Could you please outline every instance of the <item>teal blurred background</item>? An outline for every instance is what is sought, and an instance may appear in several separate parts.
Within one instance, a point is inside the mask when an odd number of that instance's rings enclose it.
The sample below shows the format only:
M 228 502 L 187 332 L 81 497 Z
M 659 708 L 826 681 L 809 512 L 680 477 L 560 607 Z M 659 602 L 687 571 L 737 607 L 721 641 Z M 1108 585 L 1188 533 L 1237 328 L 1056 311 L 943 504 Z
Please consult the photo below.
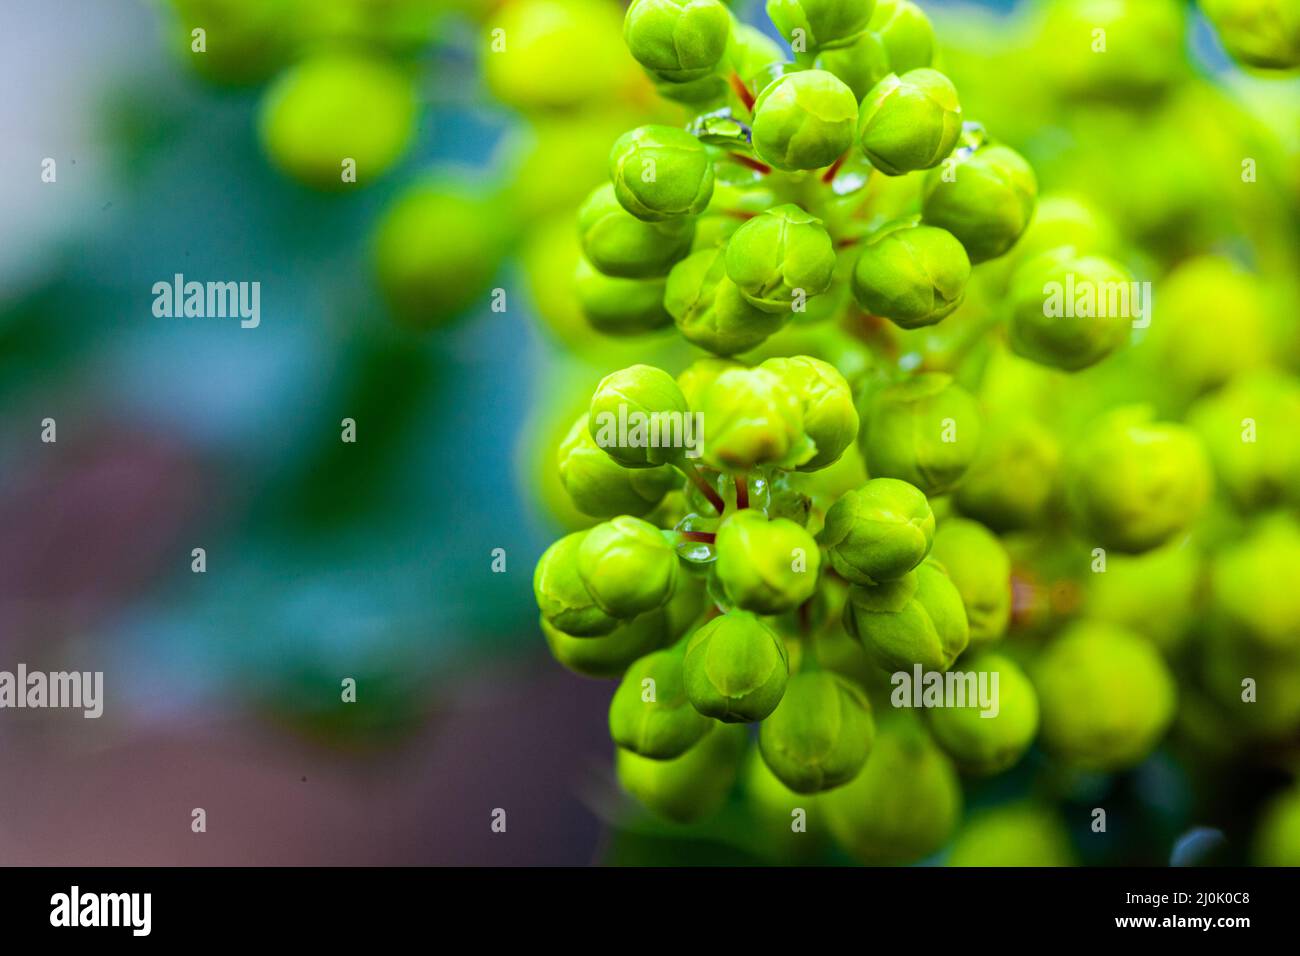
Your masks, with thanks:
M 322 195 L 291 182 L 264 160 L 254 125 L 260 90 L 207 83 L 186 65 L 170 9 L 146 3 L 6 2 L 0 34 L 5 87 L 0 194 L 0 404 L 0 668 L 104 670 L 107 704 L 98 722 L 56 711 L 5 711 L 0 721 L 0 863 L 460 862 L 582 860 L 595 826 L 579 819 L 583 841 L 554 830 L 543 781 L 553 766 L 538 746 L 535 713 L 572 707 L 569 683 L 544 665 L 531 611 L 530 569 L 548 534 L 517 486 L 514 446 L 533 393 L 536 336 L 522 309 L 503 314 L 483 310 L 432 336 L 399 329 L 376 300 L 369 251 L 376 216 L 415 173 L 436 163 L 488 168 L 509 118 L 456 100 L 438 79 L 462 67 L 463 45 L 434 44 L 420 73 L 424 104 L 412 148 L 388 177 L 350 195 Z M 231 319 L 155 318 L 151 287 L 180 271 L 193 280 L 261 281 L 261 326 L 247 330 Z M 519 813 L 508 839 L 480 846 L 464 835 L 502 804 Z M 191 808 L 208 809 L 208 834 L 190 833 Z M 357 704 L 340 702 L 341 678 L 357 679 Z M 494 547 L 507 549 L 507 574 L 490 573 Z M 340 442 L 342 418 L 357 420 L 357 443 Z M 207 573 L 190 571 L 194 547 L 207 549 Z M 42 419 L 57 421 L 57 442 L 40 442 Z M 40 178 L 45 156 L 57 161 L 54 183 Z

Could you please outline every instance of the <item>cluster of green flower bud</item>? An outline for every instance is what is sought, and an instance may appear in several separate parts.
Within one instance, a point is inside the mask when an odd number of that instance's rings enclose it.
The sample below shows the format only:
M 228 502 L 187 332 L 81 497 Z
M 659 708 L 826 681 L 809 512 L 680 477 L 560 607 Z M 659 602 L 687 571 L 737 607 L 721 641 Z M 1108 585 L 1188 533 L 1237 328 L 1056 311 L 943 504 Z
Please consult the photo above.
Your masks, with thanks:
M 771 790 L 790 795 L 836 793 L 866 786 L 880 807 L 886 778 L 904 764 L 917 764 L 919 797 L 930 792 L 940 815 L 895 845 L 847 803 L 819 819 L 854 852 L 868 859 L 911 859 L 927 853 L 951 830 L 960 799 L 952 783 L 954 770 L 995 774 L 1020 757 L 1038 729 L 1034 692 L 1012 662 L 998 657 L 978 666 L 1001 676 L 1006 697 L 999 714 L 966 726 L 964 712 L 933 723 L 891 718 L 886 755 L 872 772 L 876 733 L 872 694 L 884 669 L 947 671 L 975 636 L 984 645 L 1002 637 L 1009 609 L 1009 566 L 996 538 L 972 521 L 955 518 L 940 528 L 924 491 L 894 476 L 821 484 L 845 456 L 855 457 L 861 422 L 851 386 L 831 363 L 802 354 L 747 365 L 723 359 L 699 359 L 675 378 L 643 364 L 612 372 L 595 389 L 586 418 L 574 423 L 560 450 L 561 482 L 580 509 L 604 521 L 552 544 L 537 563 L 535 590 L 545 635 L 557 660 L 580 675 L 621 678 L 608 710 L 610 735 L 618 749 L 617 770 L 624 787 L 649 809 L 674 821 L 696 820 L 714 811 L 736 775 L 737 755 L 726 725 L 758 723 L 757 753 Z M 607 425 L 635 414 L 646 419 L 701 415 L 700 443 L 689 450 L 658 445 Z M 827 648 L 825 633 L 856 648 L 847 656 Z M 925 382 L 942 390 L 956 386 L 940 375 Z M 855 653 L 864 666 L 843 669 Z M 680 505 L 659 507 L 670 493 Z M 956 574 L 934 559 L 936 548 Z
M 596 189 L 578 214 L 582 253 L 575 278 L 580 304 L 592 327 L 607 335 L 633 336 L 656 331 L 671 321 L 687 341 L 717 356 L 734 356 L 757 349 L 789 323 L 816 324 L 852 316 L 857 309 L 906 329 L 937 324 L 963 306 L 972 264 L 1001 256 L 1013 246 L 1032 217 L 1037 184 L 1026 162 L 1007 146 L 990 143 L 978 124 L 966 124 L 953 82 L 933 67 L 934 33 L 923 11 L 907 0 L 771 0 L 767 13 L 794 53 L 794 63 L 756 29 L 740 22 L 717 0 L 635 0 L 628 9 L 623 32 L 628 49 L 649 75 L 661 95 L 683 106 L 692 117 L 684 126 L 646 125 L 619 136 L 610 153 L 610 186 Z M 877 200 L 872 184 L 881 177 L 908 183 L 889 200 Z
M 1176 352 L 1135 278 L 1149 263 L 1119 243 L 1105 216 L 1071 195 L 1038 202 L 1038 179 L 1026 159 L 966 116 L 956 84 L 934 66 L 934 35 L 924 14 L 908 0 L 770 0 L 766 11 L 795 54 L 793 61 L 714 0 L 634 0 L 625 19 L 625 41 L 662 96 L 686 108 L 683 126 L 645 125 L 620 136 L 609 154 L 609 178 L 578 211 L 579 293 L 593 327 L 623 336 L 674 325 L 685 342 L 709 354 L 672 374 L 643 364 L 609 374 L 563 442 L 560 481 L 580 511 L 603 522 L 546 552 L 538 569 L 538 602 L 555 656 L 577 672 L 621 677 L 608 713 L 621 784 L 649 810 L 675 821 L 699 821 L 719 809 L 738 777 L 771 814 L 803 804 L 826 835 L 863 862 L 913 862 L 937 852 L 959 829 L 962 779 L 1007 773 L 1037 744 L 1050 761 L 1094 771 L 1119 772 L 1149 757 L 1171 726 L 1178 697 L 1166 656 L 1194 638 L 1196 604 L 1210 599 L 1213 619 L 1246 634 L 1257 660 L 1290 656 L 1291 607 L 1280 593 L 1252 603 L 1244 581 L 1260 574 L 1256 554 L 1292 562 L 1290 529 L 1270 528 L 1211 563 L 1184 540 L 1203 526 L 1216 481 L 1243 511 L 1298 503 L 1294 444 L 1278 425 L 1297 398 L 1289 376 L 1247 377 L 1269 354 L 1202 346 L 1169 363 L 1186 387 L 1156 413 L 1115 400 L 1130 364 Z M 1187 313 L 1224 267 L 1191 261 L 1165 283 Z M 952 863 L 973 862 L 1008 821 L 985 814 L 959 836 Z M 1053 814 L 1039 807 L 1028 828 L 1044 835 L 1043 861 L 1068 863 L 1074 855 Z M 959 698 L 936 703 L 889 689 L 901 679 Z M 1155 63 L 1132 86 L 1151 92 L 1169 81 L 1168 63 Z M 1248 417 L 1265 439 L 1236 447 Z M 629 440 L 632 418 L 660 426 Z M 747 756 L 739 725 L 759 724 Z M 1117 54 L 1132 48 L 1129 28 L 1117 34 Z M 1157 10 L 1147 19 L 1161 36 L 1168 18 Z M 1021 628 L 1036 632 L 1031 643 L 1007 637 Z M 570 645 L 609 645 L 584 657 Z M 1100 73 L 1077 89 L 1102 90 Z
M 623 786 L 658 815 L 696 822 L 719 809 L 734 783 L 765 830 L 788 831 L 791 809 L 808 812 L 808 834 L 774 838 L 784 859 L 805 858 L 828 839 L 863 862 L 1044 865 L 1077 863 L 1060 808 L 1027 801 L 979 811 L 961 825 L 962 780 L 1035 770 L 1123 773 L 1143 762 L 1175 728 L 1179 744 L 1229 758 L 1293 739 L 1300 726 L 1300 609 L 1289 583 L 1300 571 L 1300 446 L 1289 423 L 1300 417 L 1294 283 L 1281 280 L 1294 204 L 1255 200 L 1290 187 L 1245 185 L 1285 167 L 1285 153 L 1241 110 L 1219 110 L 1223 94 L 1186 67 L 1188 6 L 1179 0 L 1046 0 L 1024 15 L 1035 49 L 980 30 L 949 32 L 941 61 L 927 17 L 909 0 L 769 0 L 765 9 L 788 51 L 709 0 L 635 0 L 625 21 L 627 45 L 669 107 L 616 139 L 605 184 L 578 211 L 579 297 L 596 330 L 630 336 L 674 326 L 679 334 L 643 359 L 681 373 L 618 372 L 593 411 L 700 415 L 692 455 L 640 442 L 612 449 L 584 419 L 565 437 L 560 484 L 597 526 L 592 552 L 611 535 L 628 562 L 592 563 L 595 576 L 645 564 L 632 581 L 556 576 L 543 627 L 559 660 L 581 673 L 622 677 L 609 713 Z M 1295 64 L 1292 22 L 1276 0 L 1201 0 L 1208 20 L 1240 63 L 1271 70 Z M 653 524 L 679 566 L 666 600 L 661 548 L 619 528 L 626 517 Z M 1289 839 L 1292 798 L 1261 822 L 1261 859 Z M 1243 156 L 1241 190 L 1215 184 L 1212 169 L 1234 171 Z M 1043 135 L 1042 108 L 1068 136 Z M 1279 98 L 1267 101 L 1269 118 L 1290 118 Z

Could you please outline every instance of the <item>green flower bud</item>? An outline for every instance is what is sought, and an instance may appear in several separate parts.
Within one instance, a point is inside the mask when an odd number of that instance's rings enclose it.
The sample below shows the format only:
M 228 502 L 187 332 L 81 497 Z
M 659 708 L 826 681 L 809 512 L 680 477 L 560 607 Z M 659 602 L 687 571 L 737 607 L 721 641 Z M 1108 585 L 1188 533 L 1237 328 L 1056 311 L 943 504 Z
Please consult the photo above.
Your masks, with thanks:
M 680 478 L 669 466 L 641 469 L 630 469 L 622 466 L 596 445 L 587 428 L 588 416 L 585 412 L 578 417 L 560 445 L 558 456 L 560 480 L 576 507 L 584 514 L 597 518 L 610 518 L 619 515 L 642 516 L 655 507 L 669 490 L 680 483 Z
M 606 275 L 627 278 L 644 278 L 666 276 L 673 264 L 686 256 L 690 252 L 694 231 L 694 220 L 685 217 L 661 223 L 644 221 L 629 214 L 616 199 L 613 185 L 605 184 L 592 192 L 579 211 L 578 223 L 583 252 L 590 263 Z
M 898 75 L 892 72 L 873 87 L 862 102 L 857 132 L 859 142 L 872 165 L 887 175 L 896 176 L 912 171 L 933 168 L 952 152 L 962 128 L 961 109 L 955 88 L 947 77 L 935 70 L 925 68 Z
M 879 37 L 887 52 L 892 71 L 901 75 L 915 69 L 930 67 L 933 62 L 936 44 L 933 27 L 923 10 L 909 0 L 880 0 L 868 26 L 869 31 Z
M 717 0 L 634 0 L 628 10 L 624 23 L 624 39 L 631 54 L 643 67 L 665 80 L 681 82 L 697 79 L 712 72 L 726 51 L 732 21 L 728 9 Z
M 982 430 L 980 445 L 974 460 L 954 493 L 954 502 L 960 512 L 1000 532 L 1030 528 L 1042 523 L 1060 472 L 1061 453 L 1059 443 L 1051 431 L 1039 423 L 1022 415 L 1007 415 L 997 419 Z
M 264 95 L 259 115 L 259 130 L 263 147 L 271 161 L 288 176 L 317 189 L 337 191 L 354 187 L 352 183 L 369 183 L 392 167 L 405 152 L 415 128 L 417 105 L 412 80 L 402 69 L 384 60 L 341 54 L 324 54 L 305 59 L 280 74 Z M 356 177 L 351 183 L 343 177 L 344 160 L 354 160 Z
M 956 586 L 965 607 L 970 628 L 970 647 L 975 648 L 996 642 L 1004 636 L 1009 623 L 1011 606 L 1011 572 L 1010 559 L 1001 541 L 984 527 L 976 522 L 951 517 L 941 523 L 934 539 L 932 557 L 943 565 Z
M 781 46 L 756 27 L 737 21 L 733 26 L 727 57 L 732 69 L 742 80 L 747 83 L 769 66 L 782 63 L 786 60 Z
M 663 646 L 670 639 L 665 624 L 665 616 L 663 610 L 656 610 L 627 622 L 614 622 L 618 625 L 607 634 L 592 637 L 568 635 L 552 625 L 544 616 L 540 618 L 541 629 L 553 656 L 565 668 L 579 675 L 596 678 L 618 678 L 634 661 Z
M 488 23 L 471 27 L 484 41 L 478 61 L 492 99 L 531 116 L 590 108 L 595 103 L 616 102 L 641 79 L 640 71 L 628 60 L 619 42 L 622 25 L 621 11 L 600 0 L 523 0 L 495 5 Z M 357 16 L 372 21 L 377 11 L 366 1 Z M 338 8 L 339 2 L 312 5 L 314 9 Z M 419 0 L 420 5 L 446 8 L 445 0 L 435 5 Z M 493 48 L 494 39 L 504 38 L 504 48 Z M 420 43 L 411 53 L 427 48 L 427 43 Z M 438 25 L 443 32 L 453 25 Z
M 1205 445 L 1219 483 L 1239 507 L 1250 510 L 1274 506 L 1300 497 L 1300 438 L 1295 431 L 1295 423 L 1300 421 L 1300 385 L 1291 377 L 1271 371 L 1262 371 L 1236 380 L 1226 388 L 1199 401 L 1189 413 L 1188 422 Z
M 863 427 L 860 443 L 868 473 L 875 476 L 897 478 L 913 484 L 928 496 L 944 494 L 960 481 L 979 450 L 980 420 L 974 399 L 945 373 L 920 373 L 872 392 L 867 397 L 862 411 Z
M 436 180 L 419 182 L 401 193 L 381 218 L 374 234 L 373 251 L 376 278 L 386 303 L 400 321 L 419 330 L 443 325 L 486 300 L 489 288 L 507 249 L 505 219 L 497 201 L 464 182 Z
M 952 233 L 964 246 L 973 265 L 1004 255 L 1026 229 L 1033 213 L 1038 185 L 1033 170 L 1019 154 L 1004 146 L 992 145 L 968 153 L 959 149 L 956 164 L 950 172 L 944 164 L 928 173 L 924 183 L 923 219 L 925 223 L 943 228 Z
M 622 787 L 648 809 L 659 816 L 677 824 L 694 823 L 710 817 L 722 807 L 735 782 L 748 738 L 745 727 L 715 724 L 701 740 L 678 757 L 666 760 L 651 759 L 620 748 L 616 754 L 616 773 Z
M 766 11 L 779 33 L 798 51 L 811 52 L 845 46 L 865 30 L 874 10 L 875 0 L 767 0 Z
M 1087 617 L 1116 625 L 1147 637 L 1163 650 L 1171 650 L 1180 644 L 1193 624 L 1198 594 L 1201 588 L 1199 554 L 1185 542 L 1161 547 L 1136 556 L 1108 555 L 1104 573 L 1090 574 L 1085 607 Z
M 1017 803 L 993 807 L 972 815 L 955 838 L 945 865 L 956 867 L 1061 867 L 1078 865 L 1068 830 L 1054 807 L 1033 803 Z
M 863 99 L 878 82 L 891 72 L 889 54 L 882 38 L 870 31 L 859 34 L 849 45 L 840 48 L 821 52 L 816 61 L 816 67 L 833 74 L 847 85 L 858 100 Z
M 1194 398 L 1248 372 L 1257 372 L 1269 359 L 1268 305 L 1260 280 L 1226 258 L 1204 256 L 1181 263 L 1157 286 L 1155 297 L 1160 307 L 1159 319 L 1152 320 L 1142 347 L 1150 350 L 1149 362 L 1161 379 L 1175 385 L 1179 398 Z M 1224 316 L 1231 316 L 1233 335 L 1223 335 Z
M 963 303 L 971 266 L 966 251 L 958 240 L 943 229 L 925 226 L 908 226 L 880 230 L 868 240 L 854 266 L 852 285 L 854 297 L 867 313 L 887 318 L 906 330 L 936 324 L 957 309 Z
M 728 370 L 719 375 L 705 393 L 699 408 L 704 424 L 704 461 L 723 470 L 747 471 L 764 464 L 790 469 L 811 460 L 817 452 L 804 430 L 801 404 L 779 376 L 763 368 Z
M 826 291 L 833 276 L 836 260 L 833 244 L 821 221 L 791 203 L 774 207 L 745 223 L 731 237 L 726 246 L 725 261 L 727 275 L 749 302 L 766 312 L 789 313 L 802 303 L 798 295 L 801 291 L 803 300 Z
M 733 355 L 753 348 L 779 329 L 788 316 L 782 314 L 766 313 L 746 300 L 738 288 L 726 275 L 723 249 L 713 248 L 694 253 L 674 266 L 668 277 L 664 297 L 664 305 L 681 333 L 688 341 L 717 355 Z
M 687 699 L 682 673 L 684 647 L 675 647 L 652 653 L 634 662 L 625 673 L 611 701 L 608 721 L 611 738 L 620 747 L 646 758 L 664 760 L 679 757 L 699 741 L 713 726 L 711 721 L 697 712 Z
M 759 744 L 764 762 L 787 787 L 798 793 L 813 793 L 832 789 L 848 782 L 861 770 L 870 752 L 875 732 L 869 701 L 862 690 L 841 677 L 825 671 L 816 671 L 792 677 L 776 710 L 760 725 Z
M 930 551 L 935 529 L 935 518 L 925 495 L 909 483 L 889 478 L 877 478 L 867 482 L 859 489 L 845 493 L 828 510 L 819 541 L 828 548 L 827 556 L 832 566 L 842 577 L 856 584 L 870 585 L 901 577 L 917 566 Z
M 851 89 L 831 73 L 821 70 L 805 70 L 785 74 L 768 84 L 757 97 L 753 111 L 752 140 L 753 148 L 761 160 L 781 170 L 817 169 L 831 164 L 852 146 L 859 105 Z
M 839 370 L 829 363 L 806 355 L 771 358 L 762 362 L 759 367 L 776 374 L 799 399 L 802 407 L 804 431 L 817 447 L 817 454 L 810 460 L 798 466 L 798 470 L 808 472 L 820 470 L 838 461 L 857 436 L 860 423 L 850 387 Z
M 1068 248 L 1045 253 L 1022 264 L 1014 274 L 1010 290 L 1010 341 L 1013 351 L 1043 365 L 1074 371 L 1096 364 L 1127 342 L 1133 323 L 1143 317 L 1150 305 L 1136 300 L 1138 285 L 1124 268 L 1110 260 L 1094 256 L 1077 256 Z
M 879 665 L 889 671 L 909 670 L 919 663 L 925 670 L 946 671 L 968 645 L 969 627 L 960 594 L 942 565 L 928 559 L 904 576 L 872 586 L 856 585 L 850 589 L 844 613 L 844 625 L 849 634 L 860 640 Z
M 977 693 L 968 692 L 965 705 L 930 709 L 926 712 L 934 739 L 965 772 L 981 776 L 997 774 L 1015 765 L 1028 750 L 1038 730 L 1039 722 L 1038 700 L 1033 685 L 1020 667 L 1011 660 L 999 654 L 985 652 L 963 660 L 962 671 L 975 674 L 977 681 L 987 681 L 992 704 L 985 708 Z
M 678 563 L 676 552 L 658 528 L 641 519 L 625 515 L 597 525 L 588 531 L 578 550 L 578 574 L 598 606 L 611 616 L 627 619 L 662 606 L 671 597 L 677 581 Z
M 760 722 L 775 710 L 785 690 L 789 671 L 787 651 L 781 637 L 762 619 L 746 611 L 734 610 L 706 622 L 688 639 L 684 668 L 686 691 L 693 706 L 702 714 L 729 723 Z
M 704 393 L 717 377 L 725 371 L 732 369 L 742 369 L 746 366 L 728 359 L 708 357 L 698 359 L 680 373 L 676 379 L 690 407 L 695 408 L 700 406 Z
M 1252 863 L 1257 866 L 1286 867 L 1300 867 L 1300 784 L 1277 796 L 1267 805 L 1261 817 L 1253 842 Z
M 812 597 L 817 585 L 820 562 L 820 552 L 814 539 L 804 528 L 792 521 L 784 519 L 768 520 L 766 516 L 752 509 L 743 509 L 728 515 L 717 532 L 715 572 L 729 600 L 738 607 L 761 614 L 779 614 L 794 609 Z
M 1129 553 L 1144 552 L 1165 542 L 1188 527 L 1207 503 L 1212 483 L 1209 465 L 1200 443 L 1191 429 L 1173 423 L 1152 423 L 1149 408 L 1132 406 L 1115 410 L 1087 427 L 1067 468 L 1067 496 L 1077 528 L 1102 547 Z
M 1291 518 L 1278 516 L 1265 521 L 1242 541 L 1222 550 L 1213 561 L 1211 578 L 1214 610 L 1223 623 L 1222 630 L 1264 648 L 1292 652 L 1300 651 L 1300 589 L 1294 585 L 1300 573 L 1300 529 Z
M 646 221 L 661 221 L 701 213 L 707 206 L 714 190 L 714 169 L 706 147 L 696 137 L 681 129 L 660 125 L 648 125 L 626 132 L 615 143 L 610 152 L 610 175 L 618 201 L 633 216 Z
M 1039 654 L 1030 671 L 1039 699 L 1043 745 L 1052 753 L 1084 769 L 1108 772 L 1134 766 L 1152 751 L 1171 723 L 1175 712 L 1175 684 L 1159 653 L 1149 642 L 1124 630 L 1097 622 L 1084 621 L 1074 624 Z
M 689 413 L 685 398 L 673 378 L 661 369 L 639 363 L 610 374 L 597 385 L 589 408 L 588 429 L 596 444 L 619 463 L 630 468 L 652 467 L 675 460 L 683 449 L 651 445 L 651 422 L 661 422 L 660 437 L 673 419 Z
M 1201 0 L 1201 7 L 1231 55 L 1240 62 L 1252 67 L 1282 70 L 1300 66 L 1300 9 L 1290 0 Z
M 808 795 L 794 792 L 772 772 L 763 759 L 759 747 L 753 746 L 747 754 L 740 775 L 748 813 L 746 847 L 767 861 L 786 865 L 797 862 L 814 863 L 827 851 L 830 835 Z M 801 829 L 792 828 L 792 821 L 801 818 L 807 826 Z
M 893 865 L 913 863 L 939 850 L 953 834 L 961 815 L 962 791 L 956 771 L 912 714 L 895 713 L 881 718 L 872 750 L 861 772 L 847 784 L 818 798 L 832 835 L 857 859 L 869 865 Z
M 1186 24 L 1183 4 L 1175 0 L 1056 0 L 1047 6 L 1041 43 L 1044 55 L 1035 73 L 1051 79 L 1061 90 L 1072 96 L 1136 106 L 1171 86 L 1185 71 Z
M 555 542 L 543 553 L 536 567 L 534 577 L 534 593 L 545 620 L 563 633 L 577 637 L 591 637 L 608 634 L 618 626 L 618 620 L 604 611 L 597 605 L 578 572 L 578 553 L 587 531 L 569 534 Z
M 662 278 L 635 279 L 617 278 L 600 273 L 586 260 L 580 258 L 574 274 L 574 286 L 583 314 L 592 328 L 606 335 L 622 337 L 643 335 L 670 325 L 672 320 L 663 303 L 666 292 L 666 280 Z

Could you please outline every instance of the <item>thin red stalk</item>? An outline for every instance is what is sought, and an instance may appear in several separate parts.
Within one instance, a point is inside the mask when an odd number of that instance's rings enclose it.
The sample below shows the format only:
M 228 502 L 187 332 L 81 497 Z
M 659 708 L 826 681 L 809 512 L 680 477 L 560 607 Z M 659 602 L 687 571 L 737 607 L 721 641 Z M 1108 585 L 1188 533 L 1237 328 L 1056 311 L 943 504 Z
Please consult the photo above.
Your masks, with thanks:
M 745 106 L 746 110 L 752 112 L 755 101 L 755 98 L 738 74 L 733 71 L 729 78 L 731 86 Z
M 716 539 L 715 533 L 702 531 L 683 531 L 679 534 L 686 540 L 709 544 L 713 544 Z
M 725 502 L 715 489 L 710 485 L 693 464 L 687 462 L 683 469 L 688 478 L 713 506 L 720 516 L 725 509 Z
M 837 248 L 848 248 L 856 245 L 860 243 L 861 239 L 860 237 L 849 237 L 838 240 L 835 244 Z
M 758 172 L 763 175 L 769 175 L 772 171 L 772 167 L 760 161 L 744 155 L 744 154 L 734 152 L 729 154 L 730 158 L 734 161 Z
M 843 163 L 847 154 L 847 152 L 835 160 L 826 170 L 822 177 L 822 182 L 826 184 L 832 183 Z
M 749 498 L 748 491 L 747 476 L 742 475 L 736 478 L 736 500 L 738 509 L 747 509 L 749 506 Z

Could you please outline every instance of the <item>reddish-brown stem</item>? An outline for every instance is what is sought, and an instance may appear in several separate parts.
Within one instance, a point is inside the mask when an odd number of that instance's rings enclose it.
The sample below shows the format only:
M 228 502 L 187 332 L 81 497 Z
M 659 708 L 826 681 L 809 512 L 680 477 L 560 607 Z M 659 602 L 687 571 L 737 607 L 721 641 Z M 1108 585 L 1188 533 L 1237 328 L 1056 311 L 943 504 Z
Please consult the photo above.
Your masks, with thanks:
M 729 77 L 730 85 L 742 102 L 746 110 L 752 112 L 755 101 L 755 98 L 738 74 L 733 71 Z
M 741 210 L 725 210 L 723 214 L 743 221 L 747 221 L 754 218 L 755 214 Z
M 749 501 L 747 476 L 741 475 L 736 478 L 736 501 L 738 509 L 747 509 L 749 506 Z
M 831 184 L 841 167 L 847 155 L 847 152 L 835 160 L 826 170 L 822 177 L 822 182 L 826 184 Z
M 686 462 L 682 469 L 688 478 L 713 506 L 720 516 L 725 509 L 725 502 L 716 490 L 707 481 L 695 466 L 691 462 Z
M 715 543 L 716 537 L 715 532 L 695 531 L 682 531 L 678 533 L 686 540 L 709 544 Z
M 740 153 L 729 153 L 729 156 L 732 160 L 740 164 L 756 171 L 763 175 L 769 175 L 772 171 L 772 167 L 753 158 Z
M 837 248 L 848 248 L 856 245 L 860 243 L 861 239 L 860 237 L 849 237 L 838 240 L 835 244 Z

